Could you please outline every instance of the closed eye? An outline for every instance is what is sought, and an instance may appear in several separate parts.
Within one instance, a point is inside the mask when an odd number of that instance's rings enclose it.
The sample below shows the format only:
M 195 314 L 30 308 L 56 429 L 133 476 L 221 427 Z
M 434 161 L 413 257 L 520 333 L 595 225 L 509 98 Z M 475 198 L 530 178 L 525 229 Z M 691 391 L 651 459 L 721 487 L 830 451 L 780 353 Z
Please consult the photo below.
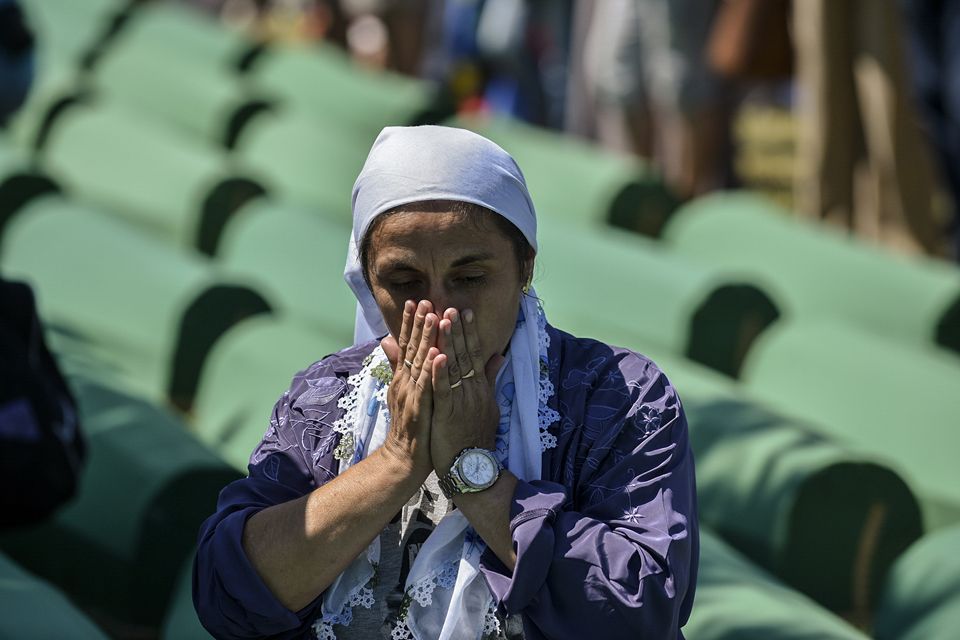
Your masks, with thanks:
M 472 287 L 481 286 L 487 282 L 487 278 L 486 275 L 476 275 L 472 276 L 461 276 L 455 279 L 454 282 L 461 286 Z

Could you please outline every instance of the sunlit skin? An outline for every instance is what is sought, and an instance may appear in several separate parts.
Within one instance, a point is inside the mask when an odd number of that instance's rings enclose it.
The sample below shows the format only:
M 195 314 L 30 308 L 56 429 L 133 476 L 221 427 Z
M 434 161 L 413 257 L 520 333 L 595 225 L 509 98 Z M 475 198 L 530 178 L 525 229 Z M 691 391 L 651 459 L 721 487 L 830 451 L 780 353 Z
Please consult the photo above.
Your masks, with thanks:
M 395 370 L 388 394 L 391 414 L 390 432 L 384 445 L 333 479 L 304 496 L 259 511 L 247 520 L 242 537 L 245 553 L 269 589 L 291 612 L 300 610 L 321 594 L 374 539 L 433 471 L 444 476 L 457 453 L 468 446 L 493 447 L 499 416 L 494 394 L 494 381 L 515 326 L 522 287 L 529 276 L 533 255 L 521 270 L 511 241 L 492 224 L 451 213 L 403 212 L 384 218 L 372 238 L 369 264 L 371 287 L 391 334 L 381 342 Z M 503 564 L 511 570 L 517 563 L 509 528 L 509 511 L 518 479 L 505 469 L 495 484 L 483 492 L 455 497 L 455 504 Z M 455 384 L 473 368 L 475 374 Z

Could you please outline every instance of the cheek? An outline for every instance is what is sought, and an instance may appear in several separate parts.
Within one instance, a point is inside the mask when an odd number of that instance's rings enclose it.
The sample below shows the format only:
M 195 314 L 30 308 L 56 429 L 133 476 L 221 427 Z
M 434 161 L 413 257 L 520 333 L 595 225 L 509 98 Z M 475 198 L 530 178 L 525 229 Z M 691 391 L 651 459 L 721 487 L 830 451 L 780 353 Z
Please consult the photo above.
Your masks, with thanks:
M 508 345 L 516 325 L 519 303 L 519 287 L 515 293 L 506 294 L 502 293 L 489 299 L 483 317 L 488 319 L 481 327 L 481 338 L 482 346 L 488 357 L 505 349 Z
M 403 305 L 405 300 L 399 300 L 392 296 L 383 288 L 373 285 L 373 294 L 376 302 L 384 318 L 385 323 L 390 333 L 396 337 L 399 333 L 402 322 Z

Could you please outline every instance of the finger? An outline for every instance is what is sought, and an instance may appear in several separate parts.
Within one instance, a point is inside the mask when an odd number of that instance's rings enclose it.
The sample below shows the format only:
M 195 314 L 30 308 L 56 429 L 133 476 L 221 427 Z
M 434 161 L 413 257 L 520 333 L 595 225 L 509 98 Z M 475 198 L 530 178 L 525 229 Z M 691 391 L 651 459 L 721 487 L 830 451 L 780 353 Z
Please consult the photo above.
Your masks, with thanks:
M 416 306 L 413 320 L 413 324 L 409 340 L 403 352 L 405 362 L 412 363 L 420 346 L 422 335 L 424 321 L 430 310 L 430 302 L 422 300 Z
M 428 313 L 425 317 L 423 325 L 423 330 L 417 351 L 412 361 L 412 365 L 410 368 L 410 374 L 413 379 L 418 381 L 425 365 L 430 349 L 436 347 L 436 336 L 438 320 L 436 314 Z
M 439 351 L 435 346 L 428 348 L 423 365 L 416 382 L 417 387 L 422 391 L 421 402 L 425 399 L 431 399 L 433 395 L 434 390 L 432 382 L 433 371 L 436 356 L 439 355 Z
M 446 406 L 451 394 L 449 370 L 448 367 L 449 359 L 446 354 L 438 352 L 433 360 L 432 369 L 432 378 L 433 396 L 436 410 L 446 411 Z
M 466 350 L 469 361 L 469 367 L 475 371 L 476 376 L 485 376 L 485 367 L 486 363 L 483 357 L 477 327 L 476 317 L 472 310 L 468 309 L 462 313 L 463 321 L 463 331 L 466 344 Z
M 405 353 L 407 345 L 410 339 L 410 334 L 412 330 L 413 320 L 417 305 L 411 299 L 404 302 L 401 327 L 396 340 L 399 348 L 399 353 Z
M 439 327 L 438 344 L 438 348 L 445 357 L 445 369 L 447 378 L 453 383 L 460 379 L 460 370 L 457 361 L 453 343 L 452 330 L 452 322 L 449 316 L 449 313 L 445 313 L 445 318 L 441 320 Z
M 451 334 L 453 346 L 453 356 L 452 360 L 455 360 L 457 370 L 456 377 L 451 372 L 451 378 L 454 382 L 470 371 L 471 366 L 467 352 L 466 340 L 463 331 L 463 316 L 456 309 L 452 315 L 452 327 Z
M 385 354 L 393 367 L 394 375 L 398 373 L 399 356 L 400 350 L 396 339 L 392 335 L 388 335 L 381 340 L 381 346 Z

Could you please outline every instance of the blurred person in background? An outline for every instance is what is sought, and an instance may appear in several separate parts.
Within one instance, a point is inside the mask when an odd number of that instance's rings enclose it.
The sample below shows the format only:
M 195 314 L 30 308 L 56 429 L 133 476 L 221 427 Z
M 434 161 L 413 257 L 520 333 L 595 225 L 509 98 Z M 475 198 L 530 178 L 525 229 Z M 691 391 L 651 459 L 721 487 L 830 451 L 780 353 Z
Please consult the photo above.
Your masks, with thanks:
M 960 262 L 960 0 L 901 0 L 900 4 L 906 18 L 913 87 L 924 121 L 928 140 L 937 153 L 941 175 L 949 193 L 952 216 L 953 258 Z
M 944 234 L 934 215 L 934 178 L 930 159 L 912 110 L 901 30 L 902 22 L 894 0 L 802 0 L 794 2 L 794 24 L 797 59 L 798 119 L 796 205 L 800 214 L 846 228 L 862 237 L 902 251 L 942 256 L 945 246 Z
M 706 48 L 720 0 L 592 0 L 577 4 L 574 50 L 579 59 L 574 63 L 583 79 L 573 81 L 578 90 L 569 92 L 567 130 L 594 138 L 607 148 L 651 158 L 673 190 L 685 199 L 726 185 L 728 178 L 729 101 L 722 81 L 707 63 Z

